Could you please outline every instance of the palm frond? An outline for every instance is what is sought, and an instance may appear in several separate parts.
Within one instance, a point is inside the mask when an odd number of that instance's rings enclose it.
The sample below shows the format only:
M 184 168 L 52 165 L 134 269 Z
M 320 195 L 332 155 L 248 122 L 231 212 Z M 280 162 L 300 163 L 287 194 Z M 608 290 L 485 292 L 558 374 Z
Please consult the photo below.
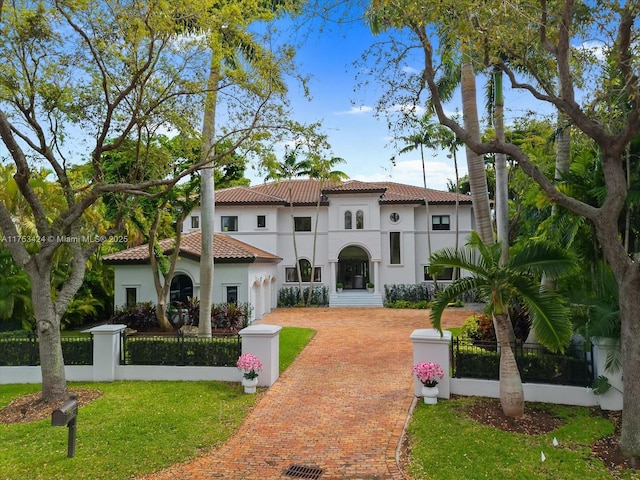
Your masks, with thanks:
M 571 340 L 573 333 L 569 307 L 559 295 L 554 292 L 540 291 L 538 283 L 526 277 L 520 276 L 511 279 L 519 295 L 523 300 L 532 320 L 532 329 L 537 338 L 545 347 L 555 351 L 563 351 Z
M 434 328 L 441 331 L 441 318 L 444 311 L 448 304 L 453 302 L 465 293 L 477 289 L 482 290 L 486 285 L 486 281 L 478 277 L 463 277 L 453 282 L 443 290 L 437 293 L 431 307 L 430 318 Z
M 485 263 L 483 258 L 477 255 L 475 250 L 468 248 L 464 248 L 457 250 L 450 248 L 446 248 L 433 252 L 430 258 L 430 267 L 435 268 L 456 267 L 484 277 L 488 271 L 488 267 Z
M 476 249 L 479 253 L 487 267 L 499 265 L 499 260 L 501 256 L 501 244 L 497 242 L 493 244 L 487 244 L 483 242 L 478 233 L 475 230 L 471 232 L 466 244 L 467 248 Z
M 565 250 L 545 242 L 535 242 L 528 245 L 511 256 L 508 263 L 509 268 L 515 271 L 522 272 L 530 272 L 537 275 L 544 274 L 551 278 L 556 278 L 561 275 L 566 273 L 575 266 L 574 260 L 567 254 Z

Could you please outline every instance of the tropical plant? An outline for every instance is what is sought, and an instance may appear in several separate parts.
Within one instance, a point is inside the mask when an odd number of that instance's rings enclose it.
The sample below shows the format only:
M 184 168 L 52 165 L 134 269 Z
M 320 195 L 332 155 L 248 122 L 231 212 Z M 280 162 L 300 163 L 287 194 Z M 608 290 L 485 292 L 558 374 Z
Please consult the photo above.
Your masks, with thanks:
M 293 179 L 305 175 L 309 168 L 309 164 L 307 160 L 298 160 L 298 152 L 303 146 L 297 143 L 295 147 L 286 149 L 282 162 L 274 162 L 266 166 L 268 170 L 265 180 L 286 181 L 288 189 L 288 200 L 291 222 L 292 238 L 294 255 L 298 285 L 299 303 L 303 303 L 302 274 L 300 267 L 300 263 L 296 238 L 296 230 L 294 213 L 293 190 Z M 310 272 L 312 277 L 314 272 Z
M 568 271 L 574 266 L 574 262 L 563 250 L 543 242 L 533 242 L 510 254 L 508 261 L 501 266 L 501 244 L 485 245 L 476 232 L 472 232 L 466 247 L 458 251 L 451 249 L 440 250 L 432 255 L 430 264 L 435 268 L 456 267 L 469 272 L 470 276 L 458 279 L 437 294 L 432 304 L 431 319 L 435 328 L 440 329 L 442 314 L 449 303 L 454 301 L 467 291 L 478 290 L 486 297 L 488 311 L 492 314 L 500 349 L 500 400 L 505 415 L 516 417 L 524 415 L 524 397 L 521 379 L 507 331 L 510 322 L 508 309 L 509 301 L 516 298 L 522 301 L 531 315 L 532 327 L 541 343 L 553 351 L 563 350 L 571 340 L 572 330 L 568 307 L 565 302 L 557 293 L 541 290 L 539 284 L 539 277 L 543 272 L 551 277 L 556 277 Z

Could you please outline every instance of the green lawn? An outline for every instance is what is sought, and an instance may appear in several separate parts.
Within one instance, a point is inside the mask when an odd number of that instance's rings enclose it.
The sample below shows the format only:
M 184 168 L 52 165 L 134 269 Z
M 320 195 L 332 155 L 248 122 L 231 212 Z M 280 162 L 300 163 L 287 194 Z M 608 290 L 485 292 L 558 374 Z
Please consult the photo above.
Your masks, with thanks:
M 547 410 L 565 420 L 566 424 L 548 434 L 532 436 L 510 433 L 479 424 L 463 412 L 476 398 L 459 397 L 451 400 L 439 400 L 437 405 L 418 404 L 408 430 L 411 451 L 409 469 L 415 480 L 428 479 L 446 480 L 510 478 L 520 480 L 534 479 L 599 480 L 614 478 L 601 461 L 590 455 L 590 445 L 596 440 L 612 433 L 613 425 L 611 421 L 591 414 L 589 408 L 552 405 L 543 405 Z M 559 447 L 552 446 L 554 436 L 559 441 Z M 546 456 L 545 462 L 541 462 L 541 451 Z M 620 478 L 632 478 L 630 473 Z
M 315 334 L 314 330 L 309 328 L 289 327 L 283 327 L 280 333 L 280 345 L 279 370 L 281 374 L 293 361 L 299 353 L 307 344 Z
M 80 408 L 78 416 L 76 453 L 73 458 L 67 458 L 67 428 L 50 426 L 50 418 L 29 424 L 0 425 L 0 480 L 28 479 L 33 480 L 101 479 L 118 480 L 151 472 L 201 455 L 213 447 L 222 443 L 236 431 L 254 404 L 256 396 L 244 394 L 240 383 L 210 382 L 147 382 L 130 381 L 107 383 L 72 383 L 70 387 L 98 389 L 105 393 L 100 399 Z M 281 331 L 281 371 L 288 367 L 313 335 L 314 330 L 286 327 Z M 13 398 L 40 390 L 40 385 L 3 385 L 0 389 L 0 407 L 9 403 Z

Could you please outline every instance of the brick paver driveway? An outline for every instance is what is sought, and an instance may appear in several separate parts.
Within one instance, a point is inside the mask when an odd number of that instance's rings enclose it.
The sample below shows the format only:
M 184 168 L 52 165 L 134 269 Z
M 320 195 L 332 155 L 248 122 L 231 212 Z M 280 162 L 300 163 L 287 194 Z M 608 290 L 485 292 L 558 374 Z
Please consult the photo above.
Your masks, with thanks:
M 291 465 L 315 466 L 322 469 L 321 480 L 405 479 L 396 464 L 395 453 L 412 400 L 412 349 L 409 337 L 413 329 L 430 327 L 428 312 L 385 309 L 320 309 L 278 309 L 266 316 L 260 323 L 287 326 L 312 327 L 318 332 L 297 359 L 272 387 L 265 392 L 236 435 L 219 448 L 194 461 L 172 467 L 147 478 L 162 479 L 206 479 L 259 480 L 293 478 L 282 474 Z M 444 317 L 443 328 L 461 325 L 460 318 L 472 313 L 456 310 L 455 318 L 449 321 Z

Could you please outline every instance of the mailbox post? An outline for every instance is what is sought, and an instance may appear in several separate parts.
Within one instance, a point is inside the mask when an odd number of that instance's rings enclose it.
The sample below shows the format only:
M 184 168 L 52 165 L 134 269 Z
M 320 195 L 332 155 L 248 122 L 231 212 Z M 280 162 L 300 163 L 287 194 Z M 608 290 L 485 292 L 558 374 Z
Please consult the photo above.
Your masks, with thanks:
M 75 455 L 76 433 L 76 424 L 78 409 L 78 405 L 77 396 L 71 396 L 69 400 L 60 407 L 52 412 L 52 426 L 68 426 L 68 452 L 67 457 L 70 458 Z

